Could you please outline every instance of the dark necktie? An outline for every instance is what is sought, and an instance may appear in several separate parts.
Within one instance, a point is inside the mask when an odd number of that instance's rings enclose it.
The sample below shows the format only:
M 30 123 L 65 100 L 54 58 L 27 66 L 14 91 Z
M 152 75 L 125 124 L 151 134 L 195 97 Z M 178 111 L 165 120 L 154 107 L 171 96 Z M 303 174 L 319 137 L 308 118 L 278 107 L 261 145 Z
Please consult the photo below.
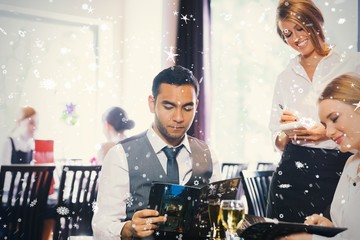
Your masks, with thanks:
M 167 163 L 167 170 L 168 182 L 178 184 L 179 182 L 179 172 L 178 165 L 176 159 L 176 157 L 179 152 L 183 146 L 184 145 L 181 145 L 176 148 L 164 147 L 163 150 L 168 160 Z

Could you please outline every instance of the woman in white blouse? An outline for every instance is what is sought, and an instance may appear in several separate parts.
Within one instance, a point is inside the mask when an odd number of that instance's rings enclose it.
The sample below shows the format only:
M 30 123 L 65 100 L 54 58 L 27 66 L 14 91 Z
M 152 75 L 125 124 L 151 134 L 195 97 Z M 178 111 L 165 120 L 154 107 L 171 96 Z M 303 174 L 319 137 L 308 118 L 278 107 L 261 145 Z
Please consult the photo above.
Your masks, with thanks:
M 350 240 L 359 239 L 360 233 L 359 222 L 360 224 L 360 210 L 359 206 L 360 200 L 360 121 L 360 74 L 346 74 L 340 76 L 330 83 L 323 92 L 319 100 L 319 113 L 321 121 L 326 129 L 326 135 L 333 141 L 337 143 L 342 152 L 352 151 L 356 153 L 348 159 L 346 163 L 334 196 L 331 206 L 331 217 L 332 221 L 318 214 L 308 217 L 305 223 L 326 226 L 347 227 L 347 230 L 330 239 L 343 240 Z M 292 240 L 302 240 L 329 239 L 315 235 L 305 234 L 294 234 L 281 239 Z
M 324 20 L 321 12 L 311 0 L 281 0 L 277 8 L 276 21 L 278 34 L 287 45 L 300 53 L 293 58 L 285 69 L 278 77 L 274 93 L 269 127 L 272 133 L 274 148 L 282 152 L 282 157 L 278 167 L 273 176 L 268 198 L 267 217 L 274 218 L 284 221 L 303 222 L 307 216 L 315 212 L 320 213 L 326 213 L 329 206 L 346 160 L 351 154 L 338 152 L 337 145 L 326 136 L 324 127 L 320 124 L 316 106 L 317 98 L 326 84 L 339 75 L 348 72 L 360 72 L 360 54 L 348 52 L 341 54 L 337 53 L 333 47 L 325 41 L 323 28 Z M 306 128 L 298 128 L 295 133 L 285 134 L 281 129 L 281 124 L 299 122 L 306 126 Z
M 13 130 L 10 135 L 5 141 L 3 147 L 0 161 L 1 165 L 18 164 L 27 164 L 31 162 L 33 158 L 34 140 L 34 135 L 37 129 L 38 123 L 38 118 L 37 113 L 35 109 L 29 106 L 24 106 L 20 111 L 19 116 L 16 122 L 16 126 Z

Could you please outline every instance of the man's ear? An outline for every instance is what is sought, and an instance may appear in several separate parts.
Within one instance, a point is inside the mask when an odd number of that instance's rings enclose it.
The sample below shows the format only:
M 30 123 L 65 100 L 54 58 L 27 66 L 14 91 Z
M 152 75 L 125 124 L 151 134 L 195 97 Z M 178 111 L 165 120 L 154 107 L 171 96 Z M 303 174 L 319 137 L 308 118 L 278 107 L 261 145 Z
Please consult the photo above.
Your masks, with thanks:
M 149 95 L 148 99 L 148 103 L 149 109 L 151 113 L 155 113 L 155 100 L 154 96 L 150 95 Z
M 195 108 L 196 106 L 196 110 L 199 104 L 199 99 L 197 99 L 196 101 L 196 105 Z

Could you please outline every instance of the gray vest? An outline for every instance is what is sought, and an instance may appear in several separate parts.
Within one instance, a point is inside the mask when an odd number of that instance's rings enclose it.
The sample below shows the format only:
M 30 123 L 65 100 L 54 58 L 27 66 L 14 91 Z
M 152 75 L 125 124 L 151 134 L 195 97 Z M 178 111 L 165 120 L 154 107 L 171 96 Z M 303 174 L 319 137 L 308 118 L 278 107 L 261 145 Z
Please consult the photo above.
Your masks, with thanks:
M 167 182 L 167 176 L 147 137 L 146 132 L 126 139 L 119 143 L 122 144 L 126 154 L 128 163 L 131 199 L 127 199 L 127 209 L 126 207 L 127 220 L 131 219 L 134 213 L 139 210 L 147 208 L 151 185 L 153 181 Z M 200 187 L 209 183 L 209 180 L 212 175 L 212 161 L 209 149 L 206 143 L 195 138 L 188 136 L 189 142 L 192 153 L 192 174 L 190 179 L 186 185 L 195 185 Z

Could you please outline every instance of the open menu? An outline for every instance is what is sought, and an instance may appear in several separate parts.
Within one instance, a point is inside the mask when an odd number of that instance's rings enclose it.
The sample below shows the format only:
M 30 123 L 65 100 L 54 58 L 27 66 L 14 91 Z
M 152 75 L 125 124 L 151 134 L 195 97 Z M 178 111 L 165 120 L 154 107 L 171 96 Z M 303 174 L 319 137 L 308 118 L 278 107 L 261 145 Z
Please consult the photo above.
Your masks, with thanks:
M 306 233 L 319 235 L 327 237 L 332 237 L 343 231 L 344 231 L 348 228 L 328 227 L 312 225 L 308 225 L 301 223 L 284 222 L 278 221 L 271 219 L 250 215 L 246 215 L 241 229 L 238 230 L 238 235 L 245 239 L 250 239 L 257 240 L 255 239 L 267 240 L 271 240 L 279 236 L 285 236 L 294 233 L 299 233 L 306 232 Z
M 200 188 L 195 186 L 184 186 L 175 184 L 161 183 L 153 183 L 150 193 L 149 200 L 149 204 L 148 208 L 156 210 L 160 212 L 160 215 L 167 215 L 167 220 L 164 224 L 160 224 L 158 229 L 155 233 L 155 236 L 169 237 L 182 235 L 184 239 L 195 239 L 199 237 L 209 237 L 210 227 L 208 212 L 208 200 L 213 199 L 235 199 L 237 194 L 240 183 L 240 178 L 234 178 L 215 182 L 209 184 Z

